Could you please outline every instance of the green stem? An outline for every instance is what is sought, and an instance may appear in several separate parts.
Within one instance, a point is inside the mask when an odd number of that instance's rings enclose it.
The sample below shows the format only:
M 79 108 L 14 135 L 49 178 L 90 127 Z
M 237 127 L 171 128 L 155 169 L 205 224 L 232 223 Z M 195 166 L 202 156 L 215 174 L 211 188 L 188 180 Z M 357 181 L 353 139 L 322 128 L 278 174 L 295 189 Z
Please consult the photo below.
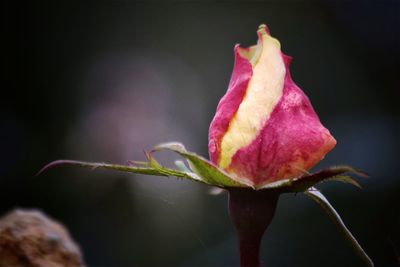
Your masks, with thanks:
M 273 218 L 277 204 L 278 194 L 272 191 L 255 191 L 251 189 L 233 189 L 229 189 L 229 211 L 232 222 L 235 226 L 239 241 L 240 251 L 240 267 L 260 267 L 261 263 L 259 257 L 260 246 L 263 234 L 271 222 Z

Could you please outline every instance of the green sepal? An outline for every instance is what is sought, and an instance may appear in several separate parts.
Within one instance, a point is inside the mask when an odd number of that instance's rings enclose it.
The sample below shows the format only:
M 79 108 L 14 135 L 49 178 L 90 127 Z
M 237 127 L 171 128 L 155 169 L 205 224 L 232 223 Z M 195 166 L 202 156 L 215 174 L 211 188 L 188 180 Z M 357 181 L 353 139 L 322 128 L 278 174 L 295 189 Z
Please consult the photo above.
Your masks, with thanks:
M 327 179 L 324 181 L 338 181 L 349 184 L 353 185 L 359 188 L 360 189 L 362 189 L 362 186 L 354 179 L 350 176 L 344 175 L 338 175 Z
M 351 184 L 361 188 L 360 184 L 351 177 L 346 175 L 341 174 L 348 173 L 352 173 L 364 177 L 368 176 L 365 172 L 361 171 L 350 166 L 341 165 L 324 169 L 315 173 L 310 174 L 308 173 L 302 176 L 296 178 L 288 179 L 281 180 L 263 185 L 260 189 L 264 190 L 269 189 L 274 189 L 279 190 L 283 192 L 303 192 L 319 183 L 327 181 L 338 181 Z
M 71 160 L 61 160 L 55 161 L 45 166 L 39 173 L 51 167 L 64 164 L 74 165 L 83 167 L 100 168 L 148 175 L 171 176 L 188 179 L 223 188 L 238 187 L 245 187 L 257 190 L 273 190 L 281 193 L 292 192 L 303 192 L 321 182 L 332 180 L 339 181 L 352 184 L 358 187 L 362 187 L 354 179 L 349 176 L 344 176 L 343 173 L 354 173 L 360 176 L 367 176 L 367 174 L 354 168 L 345 165 L 328 168 L 312 174 L 307 173 L 302 176 L 289 179 L 280 180 L 255 187 L 255 186 L 242 180 L 233 177 L 206 159 L 192 152 L 187 151 L 182 143 L 175 142 L 163 143 L 154 147 L 153 152 L 161 150 L 169 150 L 177 153 L 183 157 L 188 161 L 190 169 L 180 160 L 175 161 L 176 169 L 167 168 L 163 166 L 155 160 L 151 153 L 144 152 L 148 161 L 128 161 L 128 165 L 124 165 L 88 162 Z
M 351 244 L 353 248 L 359 256 L 366 264 L 368 266 L 372 267 L 375 265 L 370 258 L 366 253 L 358 242 L 346 226 L 338 213 L 323 194 L 318 190 L 313 187 L 304 192 L 304 193 L 320 205 L 329 216 L 349 243 Z
M 110 164 L 106 163 L 86 162 L 82 161 L 70 160 L 57 160 L 52 162 L 48 164 L 39 171 L 37 175 L 42 173 L 50 168 L 61 165 L 72 165 L 94 169 L 100 168 L 124 172 L 142 174 L 146 175 L 167 176 L 167 177 L 174 176 L 174 177 L 187 179 L 199 182 L 204 182 L 195 173 L 191 172 L 186 172 L 172 169 L 161 166 L 150 154 L 145 154 L 148 158 L 149 162 L 141 162 L 129 161 L 129 165 Z M 131 165 L 136 164 L 140 166 Z
M 191 171 L 182 160 L 175 160 L 175 163 L 174 161 L 176 168 L 177 166 L 178 170 L 186 172 L 191 172 Z
M 169 150 L 177 153 L 183 157 L 188 161 L 190 167 L 197 175 L 201 177 L 204 182 L 211 185 L 222 187 L 253 187 L 249 185 L 239 182 L 235 180 L 222 170 L 214 165 L 209 161 L 202 157 L 192 152 L 186 150 L 183 144 L 176 142 L 169 142 L 160 144 L 154 147 L 153 151 L 165 150 Z

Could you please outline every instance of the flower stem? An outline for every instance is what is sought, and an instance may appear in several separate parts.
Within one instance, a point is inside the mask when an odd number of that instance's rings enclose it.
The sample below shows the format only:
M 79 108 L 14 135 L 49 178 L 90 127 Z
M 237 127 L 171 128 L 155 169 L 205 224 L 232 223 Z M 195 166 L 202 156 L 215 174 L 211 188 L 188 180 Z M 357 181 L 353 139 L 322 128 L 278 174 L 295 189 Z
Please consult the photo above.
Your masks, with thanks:
M 233 189 L 229 189 L 229 214 L 238 234 L 240 250 L 240 267 L 260 267 L 261 265 L 259 254 L 262 237 L 273 218 L 277 204 L 279 194 L 271 191 L 256 191 L 249 189 L 235 188 Z

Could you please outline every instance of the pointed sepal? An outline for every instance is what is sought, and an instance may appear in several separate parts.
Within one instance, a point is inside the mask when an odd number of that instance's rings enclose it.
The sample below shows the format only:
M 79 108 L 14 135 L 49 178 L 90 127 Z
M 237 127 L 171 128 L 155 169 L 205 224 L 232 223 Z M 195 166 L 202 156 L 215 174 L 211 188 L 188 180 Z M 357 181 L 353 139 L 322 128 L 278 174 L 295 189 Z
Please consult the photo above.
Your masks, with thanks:
M 150 154 L 146 154 L 149 162 L 143 162 L 129 161 L 129 165 L 125 165 L 102 163 L 90 162 L 71 160 L 57 160 L 50 163 L 43 167 L 36 175 L 39 175 L 51 168 L 62 165 L 72 165 L 82 167 L 91 168 L 92 170 L 100 168 L 101 169 L 105 169 L 123 172 L 134 173 L 138 174 L 151 175 L 171 177 L 171 176 L 179 178 L 187 179 L 199 182 L 203 182 L 202 179 L 192 172 L 176 170 L 164 167 L 157 162 Z
M 283 192 L 304 192 L 310 188 L 322 182 L 329 181 L 338 181 L 351 184 L 359 188 L 361 188 L 360 184 L 355 180 L 351 177 L 347 175 L 342 175 L 346 173 L 350 174 L 354 174 L 363 177 L 369 177 L 366 173 L 362 171 L 346 165 L 341 165 L 324 169 L 320 171 L 313 173 L 307 173 L 302 176 L 290 179 L 280 180 L 276 182 L 270 183 L 264 185 L 259 189 L 277 189 Z
M 183 157 L 188 161 L 189 165 L 193 172 L 200 176 L 203 181 L 211 185 L 222 187 L 251 187 L 251 186 L 235 180 L 222 170 L 209 161 L 202 157 L 192 152 L 186 150 L 183 144 L 176 142 L 169 142 L 160 144 L 154 147 L 153 151 L 165 150 L 169 150 L 177 153 Z

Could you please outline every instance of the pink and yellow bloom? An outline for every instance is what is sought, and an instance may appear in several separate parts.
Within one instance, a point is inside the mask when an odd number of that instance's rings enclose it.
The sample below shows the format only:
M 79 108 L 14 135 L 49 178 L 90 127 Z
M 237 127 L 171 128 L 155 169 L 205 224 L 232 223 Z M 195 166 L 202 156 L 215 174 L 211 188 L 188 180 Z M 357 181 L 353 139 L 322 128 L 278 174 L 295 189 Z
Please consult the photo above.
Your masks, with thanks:
M 303 174 L 319 162 L 335 146 L 336 141 L 329 132 L 321 123 L 308 98 L 300 88 L 291 79 L 289 68 L 291 58 L 281 52 L 279 41 L 271 36 L 266 26 L 261 24 L 258 31 L 258 43 L 248 48 L 243 48 L 238 45 L 234 47 L 235 59 L 234 68 L 227 92 L 219 102 L 215 116 L 210 126 L 209 135 L 209 150 L 211 161 L 224 170 L 237 181 L 257 187 L 279 180 L 297 177 Z

